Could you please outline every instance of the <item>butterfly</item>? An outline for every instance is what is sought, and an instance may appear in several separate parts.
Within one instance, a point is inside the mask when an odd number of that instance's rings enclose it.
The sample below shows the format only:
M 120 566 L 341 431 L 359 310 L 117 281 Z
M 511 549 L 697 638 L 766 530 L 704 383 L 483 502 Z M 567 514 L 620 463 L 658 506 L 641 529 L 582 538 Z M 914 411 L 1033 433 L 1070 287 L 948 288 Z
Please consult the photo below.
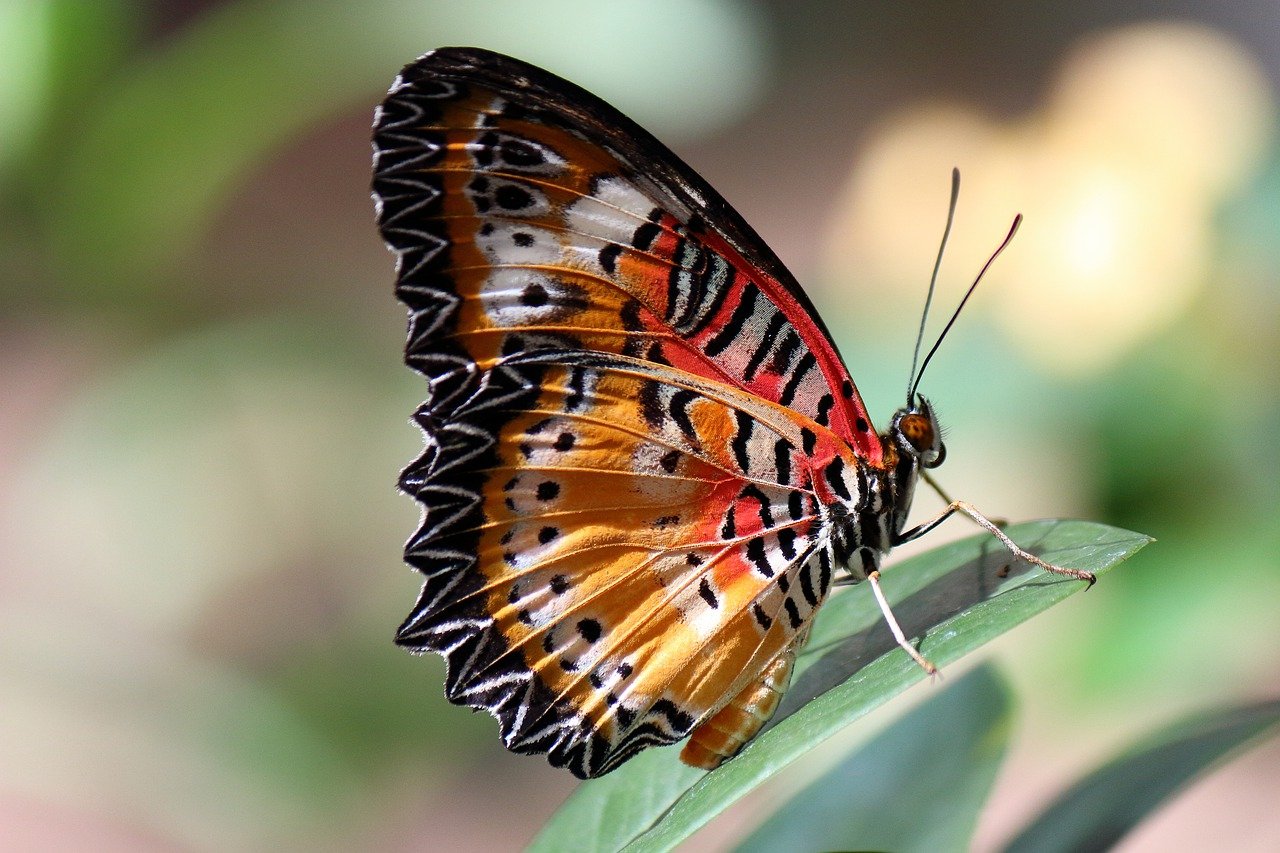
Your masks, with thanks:
M 508 750 L 537 754 L 585 779 L 607 773 L 647 747 L 688 739 L 681 760 L 710 769 L 736 754 L 775 711 L 815 614 L 838 581 L 869 581 L 898 643 L 928 671 L 934 669 L 904 637 L 877 583 L 881 556 L 960 511 L 984 525 L 1019 557 L 1086 581 L 1089 574 L 1047 565 L 1021 549 L 970 506 L 955 500 L 937 518 L 908 530 L 907 517 L 920 473 L 941 464 L 946 452 L 933 408 L 911 383 L 906 406 L 877 434 L 834 341 L 797 281 L 738 213 L 695 172 L 641 127 L 592 94 L 528 63 L 480 49 L 443 47 L 404 67 L 375 115 L 373 192 L 381 234 L 397 259 L 396 293 L 409 312 L 405 362 L 427 380 L 429 393 L 412 418 L 425 434 L 424 452 L 401 473 L 398 486 L 421 504 L 422 522 L 405 547 L 405 560 L 425 578 L 418 601 L 395 635 L 398 645 L 445 657 L 447 698 L 494 715 Z

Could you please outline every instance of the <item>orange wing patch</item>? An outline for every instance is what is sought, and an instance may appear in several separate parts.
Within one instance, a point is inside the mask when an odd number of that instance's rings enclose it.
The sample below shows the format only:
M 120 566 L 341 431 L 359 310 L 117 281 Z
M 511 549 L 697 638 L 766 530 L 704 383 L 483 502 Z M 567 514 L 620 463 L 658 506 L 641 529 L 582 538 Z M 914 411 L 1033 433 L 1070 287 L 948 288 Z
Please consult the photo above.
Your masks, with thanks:
M 450 661 L 450 697 L 473 705 L 507 707 L 504 741 L 518 751 L 544 751 L 582 776 L 603 773 L 645 746 L 678 740 L 748 687 L 791 643 L 830 589 L 833 566 L 807 459 L 799 445 L 806 430 L 817 430 L 825 447 L 837 446 L 833 434 L 782 409 L 682 372 L 624 358 L 549 353 L 500 361 L 487 390 L 455 418 L 454 426 L 479 427 L 496 411 L 502 419 L 473 474 L 484 478 L 473 523 L 435 533 L 423 557 L 455 542 L 477 557 L 462 573 L 473 582 L 466 594 L 440 599 L 427 590 L 421 607 L 401 629 L 401 640 L 445 651 Z M 464 620 L 471 634 L 485 636 L 481 649 L 465 645 L 466 656 L 448 653 Z M 448 461 L 439 457 L 429 479 L 438 487 L 447 483 Z M 528 386 L 522 397 L 501 384 L 506 370 L 514 387 Z M 495 697 L 517 692 L 511 708 Z

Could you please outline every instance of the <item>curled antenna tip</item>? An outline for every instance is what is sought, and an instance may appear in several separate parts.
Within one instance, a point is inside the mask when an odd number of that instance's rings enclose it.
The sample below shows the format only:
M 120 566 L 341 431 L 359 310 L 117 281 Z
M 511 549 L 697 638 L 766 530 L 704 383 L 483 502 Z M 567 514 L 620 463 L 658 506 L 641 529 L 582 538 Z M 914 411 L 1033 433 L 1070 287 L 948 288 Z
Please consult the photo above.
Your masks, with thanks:
M 1008 233 L 1000 245 L 996 250 L 983 268 L 984 273 L 991 263 L 1008 245 L 1011 242 L 1023 220 L 1023 214 L 1017 213 L 1014 218 Z M 980 272 L 979 278 L 982 276 Z

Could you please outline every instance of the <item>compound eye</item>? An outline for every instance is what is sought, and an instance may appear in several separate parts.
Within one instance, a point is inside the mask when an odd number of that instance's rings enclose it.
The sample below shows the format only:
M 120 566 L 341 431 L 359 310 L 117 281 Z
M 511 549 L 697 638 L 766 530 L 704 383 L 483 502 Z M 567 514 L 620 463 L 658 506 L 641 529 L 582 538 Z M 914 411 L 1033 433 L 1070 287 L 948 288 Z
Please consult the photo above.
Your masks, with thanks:
M 917 454 L 922 454 L 932 449 L 935 437 L 932 421 L 926 416 L 916 413 L 905 414 L 899 421 L 898 429 Z
M 946 457 L 946 447 L 944 443 L 939 442 L 936 454 L 934 455 L 933 459 L 926 461 L 922 458 L 922 466 L 928 469 L 936 468 L 942 464 Z

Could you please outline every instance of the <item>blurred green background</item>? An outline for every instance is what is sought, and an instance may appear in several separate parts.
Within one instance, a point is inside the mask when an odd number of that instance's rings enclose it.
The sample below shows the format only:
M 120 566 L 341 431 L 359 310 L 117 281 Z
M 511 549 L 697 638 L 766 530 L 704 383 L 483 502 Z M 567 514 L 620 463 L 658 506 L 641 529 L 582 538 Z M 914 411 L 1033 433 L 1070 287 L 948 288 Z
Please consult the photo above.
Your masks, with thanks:
M 438 659 L 412 659 L 389 641 L 419 586 L 399 557 L 418 512 L 391 484 L 421 443 L 406 421 L 424 386 L 399 364 L 404 315 L 392 296 L 392 260 L 377 238 L 367 191 L 371 111 L 402 64 L 435 45 L 472 44 L 511 53 L 576 80 L 652 129 L 724 193 L 798 274 L 826 318 L 879 425 L 900 402 L 953 164 L 966 181 L 937 304 L 951 306 L 1017 211 L 1025 227 L 940 352 L 923 384 L 950 429 L 943 484 L 995 516 L 1081 516 L 1143 531 L 1160 540 L 1117 573 L 992 648 L 1019 693 L 1018 736 L 978 835 L 978 847 L 996 845 L 1076 773 L 1179 711 L 1280 694 L 1280 141 L 1275 133 L 1280 7 L 1269 0 L 1165 4 L 752 2 L 300 2 L 0 0 L 0 847 L 121 849 L 506 849 L 525 842 L 573 786 L 570 776 L 500 749 L 493 720 L 446 704 Z M 1180 798 L 1128 843 L 1131 849 L 1280 847 L 1276 745 L 1254 752 Z M 696 838 L 694 849 L 717 849 L 755 821 L 769 791 Z M 973 532 L 958 520 L 930 541 Z

